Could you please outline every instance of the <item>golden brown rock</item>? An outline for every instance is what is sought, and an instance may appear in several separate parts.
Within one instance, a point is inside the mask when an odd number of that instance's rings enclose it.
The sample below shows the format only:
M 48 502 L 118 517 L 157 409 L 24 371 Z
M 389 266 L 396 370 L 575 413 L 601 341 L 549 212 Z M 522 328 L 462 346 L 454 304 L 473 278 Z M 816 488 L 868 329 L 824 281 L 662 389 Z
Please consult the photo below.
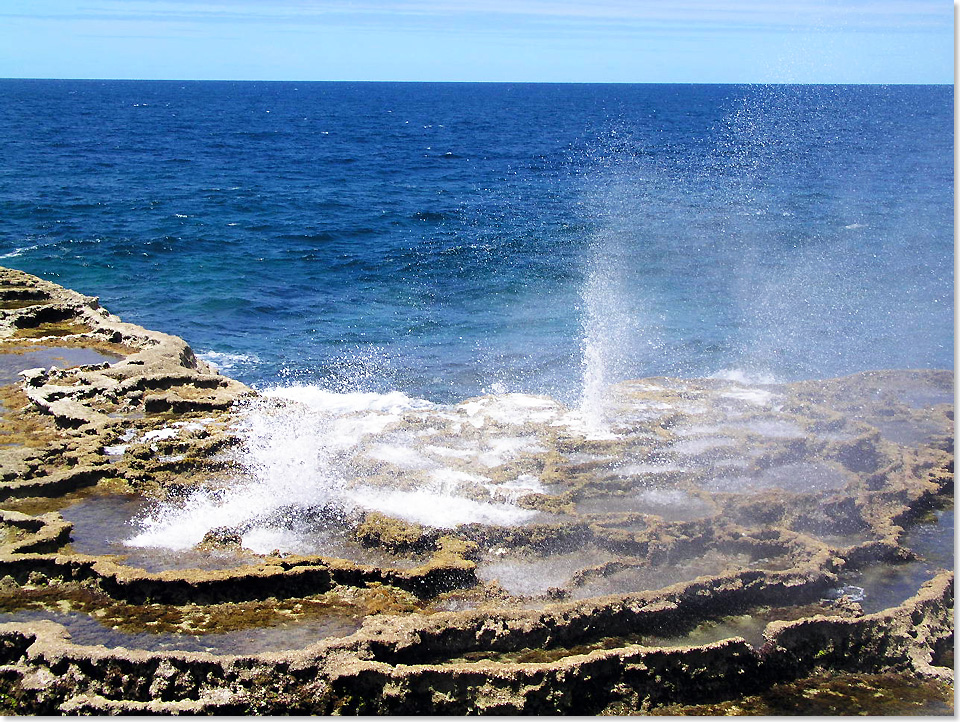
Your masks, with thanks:
M 20 272 L 0 268 L 0 351 L 21 360 L 19 380 L 0 389 L 0 431 L 10 442 L 0 457 L 0 712 L 22 714 L 220 713 L 225 714 L 574 714 L 769 710 L 773 693 L 816 683 L 832 691 L 898 674 L 937 701 L 953 680 L 953 573 L 931 562 L 945 542 L 953 489 L 953 372 L 938 371 L 869 372 L 842 379 L 751 386 L 722 380 L 643 379 L 612 389 L 611 427 L 600 434 L 579 430 L 559 403 L 514 394 L 470 400 L 446 409 L 414 408 L 380 422 L 383 444 L 362 436 L 337 462 L 353 474 L 343 486 L 369 494 L 416 493 L 430 479 L 427 453 L 442 454 L 466 509 L 507 510 L 519 523 L 469 518 L 436 525 L 383 510 L 351 508 L 337 497 L 269 512 L 277 523 L 331 537 L 326 553 L 257 553 L 244 546 L 252 521 L 203 528 L 191 547 L 169 555 L 87 553 L 73 519 L 148 498 L 170 506 L 251 483 L 240 426 L 258 398 L 250 389 L 213 371 L 180 339 L 121 322 L 89 298 Z M 67 360 L 59 366 L 27 366 L 43 348 Z M 70 363 L 68 349 L 96 351 L 97 363 Z M 397 444 L 423 438 L 412 454 L 398 454 Z M 284 414 L 284 401 L 266 411 Z

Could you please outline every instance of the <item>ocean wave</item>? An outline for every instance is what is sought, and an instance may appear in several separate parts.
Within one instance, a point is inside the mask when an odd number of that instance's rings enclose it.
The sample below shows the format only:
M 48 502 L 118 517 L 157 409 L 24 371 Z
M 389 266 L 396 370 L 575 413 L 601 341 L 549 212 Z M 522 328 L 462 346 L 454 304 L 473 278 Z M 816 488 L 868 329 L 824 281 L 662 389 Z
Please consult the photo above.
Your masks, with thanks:
M 17 248 L 10 252 L 4 254 L 0 254 L 0 259 L 6 259 L 11 258 L 18 257 L 25 253 L 39 248 L 39 245 L 32 245 Z
M 249 365 L 255 365 L 261 362 L 260 358 L 254 354 L 233 353 L 213 351 L 212 350 L 196 354 L 198 358 L 204 361 L 218 370 L 223 371 L 227 371 L 235 369 L 240 366 Z

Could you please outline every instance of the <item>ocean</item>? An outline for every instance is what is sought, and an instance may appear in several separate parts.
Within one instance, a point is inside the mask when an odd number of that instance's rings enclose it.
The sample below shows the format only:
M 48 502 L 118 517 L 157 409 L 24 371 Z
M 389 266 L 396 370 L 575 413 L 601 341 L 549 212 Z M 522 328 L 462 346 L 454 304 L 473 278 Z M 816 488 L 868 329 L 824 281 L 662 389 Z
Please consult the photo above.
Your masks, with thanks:
M 781 381 L 831 377 L 878 368 L 953 368 L 953 88 L 949 86 L 839 86 L 181 82 L 2 80 L 0 89 L 0 262 L 94 296 L 125 320 L 181 336 L 223 372 L 260 389 L 296 385 L 336 392 L 396 392 L 442 404 L 504 391 L 543 394 L 573 405 L 616 380 L 662 375 L 695 378 L 721 375 Z

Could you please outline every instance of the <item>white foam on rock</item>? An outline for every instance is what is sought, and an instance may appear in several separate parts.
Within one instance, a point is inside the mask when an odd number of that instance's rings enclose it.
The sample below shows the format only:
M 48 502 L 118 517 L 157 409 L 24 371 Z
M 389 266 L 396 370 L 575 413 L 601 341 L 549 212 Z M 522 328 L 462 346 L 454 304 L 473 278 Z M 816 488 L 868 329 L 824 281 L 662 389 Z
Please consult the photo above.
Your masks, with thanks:
M 684 468 L 672 462 L 665 462 L 661 463 L 639 463 L 627 464 L 616 468 L 619 475 L 624 477 L 683 471 Z
M 741 388 L 737 389 L 731 389 L 721 392 L 719 395 L 724 398 L 728 398 L 746 402 L 751 404 L 763 406 L 768 405 L 775 396 L 772 392 L 763 389 L 749 388 Z
M 687 439 L 673 444 L 670 448 L 674 453 L 685 455 L 697 455 L 708 451 L 723 448 L 736 446 L 736 440 L 728 437 L 717 437 L 706 437 Z
M 476 462 L 485 467 L 496 467 L 516 458 L 525 453 L 531 453 L 546 452 L 545 448 L 537 443 L 536 437 L 494 437 L 487 442 L 484 449 L 476 457 Z
M 170 440 L 176 438 L 179 434 L 179 429 L 172 427 L 165 427 L 160 429 L 147 432 L 143 435 L 141 441 L 146 442 L 151 442 L 165 440 Z
M 491 480 L 484 476 L 454 469 L 443 468 L 434 470 L 429 473 L 428 477 L 433 488 L 437 489 L 442 495 L 454 495 L 464 489 L 476 484 L 483 485 Z
M 621 439 L 607 425 L 599 429 L 581 408 L 571 410 L 548 398 L 516 392 L 472 399 L 453 406 L 436 404 L 398 392 L 383 394 L 367 392 L 338 393 L 308 385 L 271 388 L 247 405 L 236 428 L 243 444 L 234 457 L 241 473 L 222 491 L 198 490 L 181 502 L 162 505 L 140 520 L 138 533 L 128 542 L 132 545 L 185 549 L 197 544 L 208 530 L 219 526 L 240 528 L 246 545 L 259 551 L 277 549 L 288 551 L 304 548 L 302 533 L 295 531 L 297 513 L 319 508 L 366 509 L 441 529 L 474 522 L 504 526 L 526 523 L 538 513 L 515 505 L 522 496 L 547 491 L 537 477 L 523 473 L 508 481 L 496 483 L 482 474 L 529 454 L 546 453 L 545 439 L 556 434 L 588 440 Z M 687 427 L 688 437 L 669 448 L 678 455 L 693 456 L 735 444 L 734 440 L 716 434 L 716 427 Z M 775 397 L 772 391 L 733 383 L 717 388 L 716 395 L 752 405 L 767 404 Z M 180 432 L 199 431 L 212 419 L 179 423 L 144 434 L 143 441 L 174 439 Z M 393 484 L 388 476 L 367 481 L 352 476 L 351 468 L 368 468 L 371 461 L 392 467 L 402 484 Z M 660 399 L 640 399 L 616 406 L 620 413 L 661 412 L 674 407 Z M 655 474 L 680 470 L 676 465 L 644 462 L 619 468 L 620 475 Z M 122 453 L 120 444 L 109 451 Z
M 425 400 L 412 398 L 399 391 L 382 394 L 371 392 L 352 392 L 342 393 L 330 391 L 314 385 L 293 385 L 295 386 L 275 387 L 263 391 L 263 396 L 269 398 L 284 399 L 301 403 L 316 411 L 332 415 L 365 412 L 377 412 L 395 414 L 411 409 L 434 408 L 434 404 Z
M 598 441 L 613 440 L 621 438 L 607 427 L 597 425 L 595 419 L 586 416 L 579 410 L 572 410 L 562 414 L 549 425 L 565 429 L 569 434 L 581 437 L 589 441 Z
M 385 490 L 378 488 L 362 487 L 353 491 L 352 497 L 360 506 L 411 522 L 438 528 L 452 528 L 461 524 L 476 523 L 501 526 L 512 526 L 522 524 L 535 516 L 537 512 L 519 508 L 510 504 L 482 502 L 433 488 L 421 488 L 413 490 Z
M 186 421 L 178 421 L 173 423 L 172 426 L 188 431 L 200 431 L 206 429 L 204 428 L 215 421 L 211 418 L 203 418 L 198 420 Z
M 529 494 L 542 493 L 547 493 L 547 489 L 537 477 L 530 474 L 521 474 L 515 479 L 498 484 L 488 483 L 484 485 L 494 498 L 509 503 L 514 503 L 520 498 Z
M 196 546 L 213 527 L 240 528 L 245 546 L 264 553 L 276 548 L 292 552 L 304 547 L 304 536 L 291 528 L 291 517 L 314 508 L 368 509 L 429 526 L 445 528 L 472 522 L 500 525 L 522 524 L 537 513 L 508 503 L 513 494 L 500 495 L 495 501 L 477 499 L 491 479 L 449 465 L 463 466 L 480 461 L 496 466 L 524 451 L 541 451 L 535 436 L 499 437 L 473 447 L 456 449 L 434 444 L 424 447 L 415 430 L 398 433 L 393 425 L 427 420 L 450 433 L 451 421 L 479 411 L 500 423 L 525 423 L 522 418 L 547 418 L 555 403 L 518 394 L 500 404 L 498 400 L 465 408 L 443 407 L 396 392 L 385 394 L 359 392 L 342 394 L 311 386 L 274 387 L 246 405 L 236 429 L 243 443 L 233 456 L 241 471 L 229 486 L 217 491 L 199 489 L 183 501 L 164 503 L 138 520 L 138 531 L 126 544 L 180 550 Z M 402 469 L 411 488 L 401 489 L 361 484 L 349 476 L 351 461 L 359 455 Z M 149 432 L 150 440 L 174 438 L 186 425 Z
M 275 550 L 280 550 L 291 553 L 308 554 L 316 552 L 314 546 L 300 533 L 289 529 L 274 527 L 257 527 L 241 535 L 242 546 L 258 554 L 268 554 Z
M 279 405 L 267 399 L 249 404 L 239 429 L 243 445 L 235 457 L 244 472 L 231 487 L 218 491 L 197 490 L 180 503 L 165 503 L 139 520 L 140 533 L 126 542 L 129 546 L 186 549 L 200 542 L 207 531 L 217 527 L 256 526 L 259 519 L 269 526 L 270 516 L 289 506 L 314 507 L 336 502 L 343 484 L 331 456 L 322 445 L 329 419 L 301 404 Z
M 713 435 L 725 428 L 723 425 L 715 424 L 699 424 L 688 426 L 679 426 L 674 428 L 673 431 L 677 436 L 686 437 L 706 435 Z
M 772 385 L 780 383 L 776 377 L 766 373 L 757 373 L 751 372 L 741 369 L 723 369 L 711 375 L 709 378 L 734 382 L 745 386 L 768 385 Z
M 793 423 L 786 421 L 774 419 L 762 419 L 734 424 L 729 424 L 727 428 L 742 429 L 752 433 L 770 438 L 802 438 L 805 434 L 804 430 L 799 426 Z
M 555 420 L 562 411 L 562 406 L 553 400 L 538 396 L 519 393 L 510 393 L 497 396 L 489 396 L 463 402 L 456 407 L 464 412 L 471 423 L 479 428 L 487 420 L 507 425 L 544 424 Z
M 442 458 L 455 458 L 464 460 L 473 457 L 475 452 L 465 449 L 457 449 L 431 445 L 424 447 L 424 451 Z
M 385 443 L 376 445 L 367 451 L 366 455 L 373 459 L 406 469 L 425 469 L 433 467 L 435 463 L 425 457 L 412 447 Z

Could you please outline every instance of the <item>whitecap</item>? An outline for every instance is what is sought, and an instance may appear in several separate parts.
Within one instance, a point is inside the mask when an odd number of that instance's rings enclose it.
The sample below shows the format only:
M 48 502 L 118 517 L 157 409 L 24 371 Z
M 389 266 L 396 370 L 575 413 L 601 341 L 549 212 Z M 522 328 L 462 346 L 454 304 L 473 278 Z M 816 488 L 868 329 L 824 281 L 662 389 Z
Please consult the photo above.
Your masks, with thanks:
M 13 251 L 0 255 L 0 259 L 14 258 L 20 256 L 24 253 L 39 248 L 39 245 L 33 245 L 31 246 L 26 246 L 17 248 Z
M 260 359 L 254 354 L 230 353 L 211 350 L 196 354 L 196 356 L 218 370 L 225 371 L 233 370 L 240 365 L 251 365 L 259 363 Z

